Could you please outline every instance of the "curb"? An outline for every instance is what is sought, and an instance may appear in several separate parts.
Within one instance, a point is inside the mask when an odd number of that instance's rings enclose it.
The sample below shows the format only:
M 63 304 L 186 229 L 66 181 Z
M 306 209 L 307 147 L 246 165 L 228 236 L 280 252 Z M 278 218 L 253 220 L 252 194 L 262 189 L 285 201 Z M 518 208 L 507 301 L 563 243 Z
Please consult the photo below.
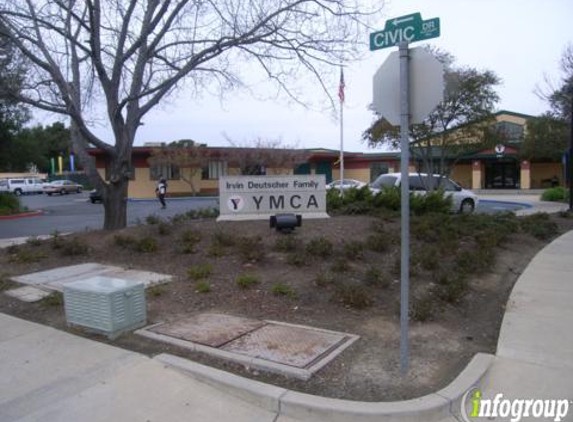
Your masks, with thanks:
M 350 420 L 354 422 L 434 421 L 459 416 L 463 397 L 468 390 L 478 385 L 496 358 L 492 354 L 477 353 L 464 369 L 449 385 L 435 393 L 411 400 L 391 402 L 365 402 L 327 398 L 293 391 L 249 379 L 169 354 L 160 354 L 153 358 L 169 367 L 177 369 L 199 381 L 204 382 L 220 390 L 282 416 L 314 422 L 346 422 Z
M 40 211 L 36 211 L 23 213 L 8 215 L 4 215 L 0 216 L 0 220 L 11 220 L 23 218 L 32 217 L 37 216 L 42 214 L 42 213 L 41 209 Z

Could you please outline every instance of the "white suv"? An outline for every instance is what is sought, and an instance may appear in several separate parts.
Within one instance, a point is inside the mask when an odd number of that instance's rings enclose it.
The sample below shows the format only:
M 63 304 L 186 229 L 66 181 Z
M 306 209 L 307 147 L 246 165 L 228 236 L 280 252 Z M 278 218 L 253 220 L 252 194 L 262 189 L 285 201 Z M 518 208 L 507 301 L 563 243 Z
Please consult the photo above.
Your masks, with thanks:
M 409 173 L 409 189 L 415 193 L 420 194 L 425 194 L 430 183 L 444 190 L 445 194 L 452 197 L 454 210 L 464 213 L 469 213 L 473 212 L 479 201 L 478 196 L 474 193 L 461 187 L 451 180 L 439 175 L 433 175 L 429 176 L 423 173 Z M 401 173 L 390 173 L 381 175 L 373 182 L 368 185 L 373 193 L 378 193 L 385 187 L 399 187 L 401 184 Z
M 23 194 L 32 193 L 36 193 L 43 194 L 43 184 L 41 180 L 37 178 L 8 178 L 6 179 L 0 179 L 0 192 L 9 192 L 19 196 Z

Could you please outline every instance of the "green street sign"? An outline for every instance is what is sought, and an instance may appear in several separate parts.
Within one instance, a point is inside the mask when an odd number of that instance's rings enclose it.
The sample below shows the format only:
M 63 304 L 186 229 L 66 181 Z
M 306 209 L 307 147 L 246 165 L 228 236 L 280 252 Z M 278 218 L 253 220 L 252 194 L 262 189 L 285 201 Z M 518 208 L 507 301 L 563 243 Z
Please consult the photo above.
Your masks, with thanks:
M 440 22 L 439 18 L 434 18 L 423 21 L 420 12 L 391 19 L 386 21 L 384 30 L 370 34 L 370 51 L 391 47 L 399 44 L 405 41 L 409 43 L 439 37 L 440 35 Z

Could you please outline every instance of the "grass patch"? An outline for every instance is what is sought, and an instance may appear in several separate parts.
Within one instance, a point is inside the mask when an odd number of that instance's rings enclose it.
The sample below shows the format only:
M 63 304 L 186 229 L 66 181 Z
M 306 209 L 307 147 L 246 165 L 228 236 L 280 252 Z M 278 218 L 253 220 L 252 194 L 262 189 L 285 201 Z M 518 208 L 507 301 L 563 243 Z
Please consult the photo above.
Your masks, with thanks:
M 31 246 L 36 247 L 40 246 L 42 244 L 42 240 L 39 238 L 35 236 L 31 236 L 33 237 L 30 237 L 26 240 L 26 244 Z
M 276 283 L 278 284 L 273 285 L 271 289 L 271 291 L 274 295 L 279 296 L 287 296 L 292 298 L 296 297 L 296 291 L 290 286 L 286 284 L 282 283 Z
M 44 307 L 58 307 L 63 306 L 64 302 L 63 298 L 63 294 L 59 292 L 54 292 L 40 300 L 40 305 Z
M 187 273 L 188 277 L 194 280 L 198 280 L 208 278 L 212 273 L 212 268 L 211 264 L 207 263 L 203 264 L 198 264 L 193 266 L 188 269 Z
M 234 246 L 237 242 L 237 239 L 233 234 L 220 230 L 213 233 L 213 234 L 211 238 L 212 243 L 216 243 L 223 247 L 230 247 Z
M 370 265 L 366 270 L 364 274 L 364 282 L 369 285 L 374 286 L 385 288 L 389 287 L 391 283 L 391 279 L 387 273 L 383 269 L 379 267 L 374 265 Z
M 293 266 L 300 267 L 304 266 L 308 264 L 308 256 L 305 252 L 300 250 L 295 250 L 297 251 L 291 252 L 289 253 L 286 258 L 286 263 Z
M 119 247 L 126 249 L 134 247 L 137 241 L 136 240 L 133 236 L 126 234 L 116 234 L 113 238 L 114 244 L 118 246 Z
M 336 285 L 334 296 L 334 299 L 348 307 L 355 309 L 363 309 L 372 305 L 372 301 L 368 292 L 362 284 L 356 283 L 340 283 Z
M 153 237 L 148 235 L 138 239 L 135 245 L 135 251 L 142 253 L 151 253 L 155 252 L 159 250 L 159 246 L 157 240 Z
M 334 273 L 345 273 L 349 271 L 350 267 L 349 263 L 346 260 L 340 259 L 332 263 L 331 267 L 331 271 Z
M 164 221 L 160 221 L 157 225 L 157 230 L 159 235 L 164 236 L 171 234 L 172 230 L 172 225 L 171 227 L 170 223 Z
M 520 219 L 520 228 L 526 233 L 540 240 L 547 240 L 555 236 L 559 232 L 557 224 L 551 220 L 549 214 L 545 213 L 537 213 L 525 216 Z
M 302 242 L 295 237 L 291 234 L 287 234 L 277 238 L 275 242 L 274 248 L 276 251 L 288 253 L 289 252 L 293 252 L 297 250 L 302 247 Z
M 5 274 L 0 274 L 0 292 L 8 290 L 17 287 L 17 283 L 14 282 L 8 279 L 8 276 Z
M 351 241 L 343 243 L 343 254 L 346 259 L 353 260 L 359 260 L 364 258 L 364 243 L 360 241 Z
M 199 293 L 207 293 L 211 291 L 211 286 L 209 282 L 205 281 L 198 281 L 195 285 L 195 291 Z
M 388 238 L 384 234 L 380 233 L 375 233 L 377 234 L 372 234 L 367 237 L 366 243 L 366 247 L 372 251 L 380 253 L 384 253 L 388 251 L 389 247 Z
M 236 243 L 237 250 L 242 258 L 245 262 L 259 261 L 263 260 L 266 254 L 264 244 L 261 236 L 245 236 L 239 238 Z
M 166 291 L 165 286 L 161 285 L 153 285 L 145 290 L 148 297 L 159 297 L 165 294 Z
M 161 218 L 154 214 L 149 214 L 145 219 L 146 224 L 151 225 L 156 225 L 160 223 L 161 222 Z
M 324 287 L 332 284 L 336 281 L 335 280 L 334 276 L 330 273 L 325 272 L 321 272 L 316 276 L 314 280 L 314 284 L 320 287 Z
M 323 259 L 330 257 L 333 253 L 334 249 L 333 245 L 331 241 L 324 237 L 318 237 L 310 240 L 306 247 L 306 252 L 312 256 L 319 257 Z
M 10 255 L 9 260 L 11 262 L 21 264 L 26 264 L 39 262 L 47 257 L 47 254 L 43 251 L 24 249 L 17 249 L 17 253 Z
M 72 238 L 63 242 L 59 252 L 64 256 L 74 256 L 87 255 L 89 251 L 89 248 L 86 242 L 77 238 Z
M 245 289 L 260 283 L 260 281 L 256 276 L 249 274 L 243 274 L 238 277 L 236 281 L 237 284 L 240 288 Z

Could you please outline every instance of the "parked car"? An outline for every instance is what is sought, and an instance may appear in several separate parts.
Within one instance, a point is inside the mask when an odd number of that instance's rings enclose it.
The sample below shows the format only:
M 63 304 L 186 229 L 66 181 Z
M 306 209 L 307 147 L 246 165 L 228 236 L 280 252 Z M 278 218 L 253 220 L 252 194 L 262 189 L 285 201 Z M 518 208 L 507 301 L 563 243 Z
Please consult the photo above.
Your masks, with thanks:
M 358 180 L 350 179 L 343 179 L 342 182 L 342 189 L 357 188 L 361 188 L 366 185 L 364 182 Z M 341 181 L 340 179 L 331 182 L 326 185 L 326 189 L 340 189 Z
M 24 194 L 43 193 L 43 184 L 41 179 L 37 178 L 8 178 L 4 179 L 0 179 L 0 192 L 9 192 L 19 196 Z
M 89 198 L 92 204 L 94 204 L 97 202 L 103 202 L 103 199 L 101 195 L 98 191 L 94 189 L 89 192 Z
M 51 182 L 44 185 L 43 189 L 46 194 L 50 196 L 55 193 L 59 193 L 60 195 L 72 193 L 81 193 L 82 189 L 81 185 L 76 183 L 69 180 L 57 180 L 52 182 Z
M 454 210 L 464 213 L 469 213 L 473 212 L 479 201 L 478 196 L 474 193 L 461 187 L 451 180 L 439 175 L 431 175 L 415 173 L 409 173 L 409 186 L 410 190 L 418 194 L 425 194 L 430 183 L 444 190 L 445 194 L 452 197 Z M 385 187 L 399 187 L 401 184 L 401 173 L 390 173 L 379 176 L 374 182 L 368 184 L 373 193 L 378 193 Z

